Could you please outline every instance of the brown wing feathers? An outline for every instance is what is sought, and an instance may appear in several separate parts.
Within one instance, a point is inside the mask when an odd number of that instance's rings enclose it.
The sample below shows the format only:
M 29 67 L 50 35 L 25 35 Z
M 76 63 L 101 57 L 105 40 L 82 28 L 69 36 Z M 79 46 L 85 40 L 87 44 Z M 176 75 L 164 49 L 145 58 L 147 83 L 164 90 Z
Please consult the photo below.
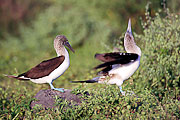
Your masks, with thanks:
M 103 62 L 108 62 L 113 61 L 119 58 L 120 55 L 119 52 L 113 52 L 115 53 L 111 53 L 97 54 L 96 53 L 95 58 Z
M 108 69 L 109 67 L 115 64 L 120 64 L 122 65 L 127 64 L 134 61 L 138 58 L 138 55 L 133 53 L 125 53 L 113 52 L 115 53 L 111 53 L 97 54 L 96 53 L 95 58 L 99 60 L 104 62 L 104 63 L 99 65 L 94 68 L 97 69 L 105 67 L 107 67 L 101 71 L 107 70 L 106 69 L 106 68 Z
M 17 76 L 17 79 L 22 76 L 27 77 L 25 78 L 36 79 L 41 78 L 45 76 L 48 76 L 51 72 L 62 64 L 65 58 L 64 56 L 59 56 L 48 60 L 46 60 L 42 62 L 28 71 L 24 73 Z

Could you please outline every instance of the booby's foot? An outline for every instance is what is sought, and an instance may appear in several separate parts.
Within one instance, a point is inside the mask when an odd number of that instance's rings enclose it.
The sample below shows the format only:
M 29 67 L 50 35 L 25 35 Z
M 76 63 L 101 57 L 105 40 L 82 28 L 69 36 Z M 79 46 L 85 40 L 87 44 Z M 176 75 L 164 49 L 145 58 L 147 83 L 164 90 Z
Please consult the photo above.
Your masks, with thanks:
M 120 91 L 123 96 L 127 95 L 125 96 L 129 95 L 132 96 L 130 95 L 134 95 L 136 94 L 132 91 L 126 91 L 128 92 L 123 91 L 121 86 L 119 86 Z
M 125 94 L 126 92 L 122 90 L 122 88 L 123 87 L 119 86 L 120 91 L 123 96 L 125 96 Z
M 64 93 L 64 88 L 51 88 L 54 90 L 59 91 Z
M 134 95 L 136 94 L 132 91 L 127 91 L 126 95 L 131 95 L 129 96 Z
M 126 95 L 126 92 L 124 91 L 120 93 L 124 96 Z
M 126 91 L 121 91 L 121 94 L 124 96 L 131 96 L 136 94 L 132 91 L 128 91 L 124 92 Z
M 53 83 L 49 83 L 49 84 L 51 88 L 51 89 L 56 90 L 62 92 L 64 92 L 64 88 L 53 88 L 55 87 L 51 84 Z

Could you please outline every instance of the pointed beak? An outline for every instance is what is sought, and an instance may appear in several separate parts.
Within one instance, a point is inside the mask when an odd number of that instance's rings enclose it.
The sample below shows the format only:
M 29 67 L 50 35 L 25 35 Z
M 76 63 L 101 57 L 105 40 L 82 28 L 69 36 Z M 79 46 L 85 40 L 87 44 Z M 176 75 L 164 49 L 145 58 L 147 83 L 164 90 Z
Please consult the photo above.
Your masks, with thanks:
M 131 25 L 131 19 L 129 19 L 127 31 L 128 33 L 132 34 Z
M 66 42 L 65 44 L 74 54 L 75 52 L 69 43 L 70 42 Z

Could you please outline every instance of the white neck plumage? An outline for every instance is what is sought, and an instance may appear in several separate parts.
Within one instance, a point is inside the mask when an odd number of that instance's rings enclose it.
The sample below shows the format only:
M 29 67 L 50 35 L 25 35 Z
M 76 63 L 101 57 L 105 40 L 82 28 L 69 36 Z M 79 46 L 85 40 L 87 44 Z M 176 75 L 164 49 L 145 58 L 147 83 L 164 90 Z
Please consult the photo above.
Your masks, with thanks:
M 139 55 L 140 57 L 141 55 L 141 50 L 136 44 L 134 41 L 134 39 L 132 33 L 127 32 L 125 35 L 124 42 L 124 46 L 127 53 L 135 53 Z
M 68 57 L 69 59 L 69 55 L 67 49 L 63 46 L 60 47 L 58 47 L 54 50 L 56 50 L 57 56 L 63 56 L 61 55 L 65 56 L 66 59 Z
M 139 55 L 140 57 L 141 55 L 141 50 L 136 44 L 134 41 L 134 38 L 132 34 L 131 25 L 131 20 L 129 19 L 127 31 L 125 34 L 124 41 L 124 46 L 127 53 L 135 53 Z
M 132 44 L 125 46 L 125 49 L 127 53 L 134 53 L 139 55 L 140 57 L 141 55 L 141 49 L 135 44 Z

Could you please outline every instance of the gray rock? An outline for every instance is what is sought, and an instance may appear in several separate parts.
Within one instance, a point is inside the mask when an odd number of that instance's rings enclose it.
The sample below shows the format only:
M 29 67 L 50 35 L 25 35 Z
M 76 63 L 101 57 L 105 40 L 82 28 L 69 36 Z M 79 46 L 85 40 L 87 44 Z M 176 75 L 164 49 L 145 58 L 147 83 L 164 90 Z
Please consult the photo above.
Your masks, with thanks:
M 60 101 L 67 99 L 66 100 L 70 102 L 69 106 L 71 106 L 72 101 L 74 104 L 75 105 L 80 105 L 81 103 L 81 99 L 79 97 L 82 95 L 75 95 L 70 92 L 73 90 L 65 90 L 67 89 L 63 90 L 66 92 L 63 93 L 55 90 L 49 89 L 45 90 L 41 90 L 36 94 L 34 98 L 37 100 L 32 101 L 30 106 L 32 109 L 35 105 L 39 105 L 46 109 L 49 108 L 54 108 L 58 106 L 55 106 L 56 100 L 56 95 L 59 102 Z

